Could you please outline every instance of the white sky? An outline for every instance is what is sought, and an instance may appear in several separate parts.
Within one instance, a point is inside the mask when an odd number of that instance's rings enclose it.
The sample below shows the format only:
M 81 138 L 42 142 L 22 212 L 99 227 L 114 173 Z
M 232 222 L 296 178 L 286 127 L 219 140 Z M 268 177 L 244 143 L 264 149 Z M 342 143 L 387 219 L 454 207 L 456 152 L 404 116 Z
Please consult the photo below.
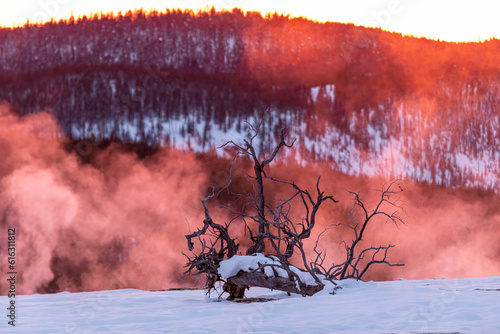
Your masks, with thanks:
M 67 18 L 73 12 L 75 16 L 101 11 L 106 12 L 111 11 L 115 12 L 142 7 L 146 9 L 185 8 L 198 9 L 213 5 L 216 9 L 238 7 L 244 10 L 254 10 L 265 12 L 289 13 L 293 16 L 304 16 L 322 21 L 352 22 L 359 25 L 383 27 L 383 29 L 432 38 L 453 41 L 474 41 L 488 39 L 492 37 L 500 38 L 500 0 L 334 0 L 222 0 L 174 0 L 168 1 L 152 0 L 13 0 L 0 0 L 0 25 L 7 26 L 23 24 L 28 18 L 32 21 L 47 21 L 50 17 Z

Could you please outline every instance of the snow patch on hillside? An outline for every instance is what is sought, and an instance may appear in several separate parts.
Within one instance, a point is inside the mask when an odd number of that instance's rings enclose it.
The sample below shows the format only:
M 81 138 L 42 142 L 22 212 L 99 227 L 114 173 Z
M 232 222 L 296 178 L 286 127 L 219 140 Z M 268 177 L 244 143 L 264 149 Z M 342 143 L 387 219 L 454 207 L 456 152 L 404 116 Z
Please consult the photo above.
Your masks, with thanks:
M 478 132 L 471 124 L 464 135 L 467 139 L 474 135 L 473 149 L 464 146 L 467 141 L 463 139 L 457 141 L 455 132 L 449 127 L 440 128 L 439 121 L 427 117 L 420 107 L 401 102 L 397 105 L 389 106 L 380 105 L 377 109 L 363 110 L 348 116 L 346 129 L 335 125 L 335 120 L 319 118 L 317 114 L 298 113 L 291 110 L 281 111 L 271 107 L 263 116 L 257 109 L 251 116 L 232 118 L 227 115 L 223 120 L 203 117 L 203 110 L 192 110 L 187 114 L 160 118 L 155 111 L 132 120 L 100 120 L 96 123 L 87 121 L 82 125 L 72 127 L 72 136 L 76 138 L 109 138 L 117 133 L 122 140 L 135 142 L 144 141 L 150 144 L 159 143 L 176 149 L 204 152 L 217 148 L 230 140 L 240 144 L 252 134 L 247 124 L 255 125 L 261 123 L 262 133 L 254 139 L 254 146 L 261 152 L 269 152 L 277 143 L 279 130 L 286 125 L 290 139 L 297 139 L 293 150 L 285 149 L 280 158 L 292 157 L 301 165 L 318 161 L 329 161 L 333 169 L 349 175 L 360 176 L 413 179 L 417 181 L 439 184 L 449 187 L 476 187 L 500 192 L 500 141 L 491 142 L 491 135 L 496 141 L 498 118 L 492 118 L 491 125 L 481 126 Z M 326 103 L 332 109 L 335 96 L 335 85 L 327 85 L 310 88 L 313 104 Z M 218 156 L 231 157 L 234 151 L 216 150 Z M 392 121 L 388 111 L 392 108 L 396 111 L 397 122 Z

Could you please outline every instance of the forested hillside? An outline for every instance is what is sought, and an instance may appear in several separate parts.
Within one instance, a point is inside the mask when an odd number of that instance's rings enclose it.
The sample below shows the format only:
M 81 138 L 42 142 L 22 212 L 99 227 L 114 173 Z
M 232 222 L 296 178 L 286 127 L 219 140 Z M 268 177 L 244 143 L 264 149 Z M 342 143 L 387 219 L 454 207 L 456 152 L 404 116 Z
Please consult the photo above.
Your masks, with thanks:
M 336 23 L 319 23 L 275 15 L 263 18 L 259 13 L 242 13 L 236 9 L 230 13 L 198 13 L 171 11 L 164 14 L 132 12 L 120 16 L 104 15 L 12 29 L 0 29 L 0 99 L 9 102 L 20 115 L 48 110 L 56 117 L 66 134 L 75 138 L 95 141 L 110 140 L 167 145 L 177 148 L 206 151 L 227 139 L 243 135 L 244 121 L 264 121 L 266 125 L 261 141 L 263 149 L 274 144 L 275 130 L 287 125 L 292 136 L 299 138 L 294 156 L 297 160 L 326 160 L 336 170 L 353 175 L 404 177 L 455 187 L 476 187 L 500 191 L 500 41 L 494 40 L 482 43 L 448 43 L 410 37 L 378 30 Z

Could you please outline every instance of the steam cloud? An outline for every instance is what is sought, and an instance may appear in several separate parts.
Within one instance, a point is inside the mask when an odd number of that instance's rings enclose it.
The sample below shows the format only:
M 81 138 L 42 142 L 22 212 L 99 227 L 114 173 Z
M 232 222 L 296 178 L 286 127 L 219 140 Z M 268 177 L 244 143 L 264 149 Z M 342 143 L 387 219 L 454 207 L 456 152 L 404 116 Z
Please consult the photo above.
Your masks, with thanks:
M 183 275 L 185 259 L 181 253 L 187 250 L 184 235 L 199 227 L 203 218 L 200 201 L 214 182 L 223 182 L 221 175 L 227 175 L 228 164 L 213 160 L 208 164 L 192 153 L 161 149 L 152 157 L 140 160 L 132 153 L 126 153 L 115 144 L 97 153 L 91 164 L 81 164 L 77 152 L 65 149 L 66 140 L 55 119 L 45 112 L 30 115 L 20 118 L 3 105 L 0 109 L 0 209 L 1 245 L 5 245 L 7 228 L 16 227 L 17 237 L 18 293 L 25 294 L 44 292 L 103 290 L 129 287 L 143 289 L 164 289 L 177 286 L 200 285 L 200 281 Z M 495 275 L 499 273 L 500 235 L 497 229 L 500 219 L 499 196 L 493 194 L 462 190 L 453 190 L 406 182 L 404 190 L 407 213 L 406 224 L 398 228 L 378 222 L 369 228 L 367 244 L 396 244 L 390 255 L 391 261 L 406 263 L 402 268 L 375 267 L 368 279 L 418 278 L 439 276 L 454 277 Z M 343 189 L 355 190 L 368 197 L 376 194 L 368 189 L 380 187 L 384 180 L 349 177 L 329 170 L 327 166 L 304 167 L 293 163 L 278 163 L 272 170 L 312 189 L 317 175 L 322 175 L 324 190 L 343 200 L 341 205 L 321 211 L 325 226 L 334 223 L 352 203 Z M 345 231 L 334 230 L 321 242 L 332 253 L 338 252 L 337 258 L 344 256 L 338 240 L 347 235 Z M 280 199 L 281 194 L 271 188 L 270 198 Z M 6 247 L 2 246 L 0 253 L 2 259 L 6 259 Z M 8 290 L 2 280 L 0 287 L 3 295 Z M 2 261 L 1 272 L 6 272 L 6 261 Z
M 0 110 L 0 154 L 3 160 L 0 166 L 2 230 L 15 226 L 17 234 L 17 258 L 19 277 L 19 293 L 28 293 L 65 290 L 69 291 L 106 289 L 122 287 L 138 287 L 146 289 L 158 289 L 180 284 L 183 262 L 180 252 L 186 243 L 182 235 L 189 231 L 188 222 L 194 223 L 200 220 L 200 212 L 197 208 L 207 176 L 191 154 L 162 150 L 153 159 L 138 161 L 132 154 L 120 153 L 114 146 L 98 155 L 94 166 L 79 164 L 76 152 L 68 153 L 64 148 L 64 140 L 53 135 L 61 132 L 54 119 L 45 112 L 18 118 L 4 107 Z

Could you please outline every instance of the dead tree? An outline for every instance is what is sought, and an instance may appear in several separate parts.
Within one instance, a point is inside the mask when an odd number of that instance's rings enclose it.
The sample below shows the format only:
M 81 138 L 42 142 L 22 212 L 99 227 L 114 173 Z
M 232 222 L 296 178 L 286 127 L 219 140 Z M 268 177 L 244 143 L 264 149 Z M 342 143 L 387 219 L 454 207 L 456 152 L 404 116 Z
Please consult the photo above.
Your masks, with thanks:
M 367 227 L 379 217 L 385 218 L 385 221 L 393 222 L 396 226 L 404 223 L 400 213 L 406 214 L 398 195 L 403 191 L 400 185 L 401 181 L 397 180 L 382 188 L 380 198 L 373 210 L 367 209 L 364 203 L 360 198 L 359 193 L 348 191 L 354 198 L 354 207 L 349 214 L 352 223 L 339 223 L 331 226 L 344 226 L 351 230 L 354 234 L 354 238 L 349 245 L 343 241 L 346 253 L 346 260 L 338 264 L 332 264 L 327 270 L 323 265 L 327 253 L 318 251 L 318 242 L 324 231 L 318 237 L 314 250 L 316 254 L 316 260 L 311 263 L 311 267 L 317 272 L 323 274 L 328 280 L 339 280 L 351 278 L 361 280 L 364 275 L 371 266 L 375 264 L 384 264 L 391 267 L 398 266 L 404 266 L 404 264 L 392 264 L 387 259 L 387 254 L 390 248 L 396 247 L 393 245 L 373 247 L 372 246 L 359 251 L 358 247 L 366 232 Z M 355 218 L 355 209 L 361 212 L 361 218 Z M 367 261 L 363 261 L 367 257 L 371 258 Z
M 267 174 L 267 166 L 271 164 L 283 147 L 291 148 L 294 143 L 286 143 L 286 130 L 281 131 L 276 146 L 267 157 L 261 158 L 255 148 L 254 141 L 259 133 L 259 129 L 249 125 L 254 134 L 241 145 L 230 141 L 220 147 L 230 146 L 238 149 L 230 169 L 229 183 L 217 193 L 225 191 L 230 192 L 234 164 L 238 156 L 247 156 L 253 164 L 253 175 L 247 175 L 253 186 L 253 193 L 233 194 L 244 201 L 242 208 L 235 209 L 224 203 L 218 203 L 219 207 L 227 210 L 234 217 L 227 223 L 221 226 L 212 220 L 207 204 L 209 200 L 216 199 L 215 190 L 202 201 L 205 216 L 203 228 L 186 236 L 189 250 L 194 252 L 195 246 L 193 239 L 198 238 L 200 247 L 199 252 L 187 257 L 187 273 L 198 274 L 207 274 L 206 288 L 211 292 L 217 282 L 224 283 L 223 290 L 229 293 L 229 300 L 243 298 L 245 289 L 254 286 L 280 290 L 305 296 L 311 296 L 324 288 L 323 279 L 349 278 L 354 275 L 360 279 L 372 264 L 386 261 L 384 256 L 381 260 L 375 256 L 381 251 L 387 252 L 388 248 L 367 249 L 357 254 L 356 247 L 361 240 L 369 222 L 376 216 L 385 214 L 381 207 L 392 193 L 392 186 L 382 192 L 382 200 L 373 212 L 368 212 L 355 192 L 355 204 L 363 209 L 366 215 L 365 220 L 361 225 L 356 222 L 355 226 L 340 224 L 351 227 L 355 233 L 355 241 L 347 248 L 347 260 L 343 263 L 326 270 L 321 266 L 324 260 L 323 254 L 317 251 L 318 239 L 316 243 L 316 260 L 311 262 L 306 253 L 304 246 L 305 241 L 310 238 L 317 223 L 316 218 L 318 210 L 325 202 L 338 203 L 332 196 L 325 195 L 320 188 L 320 178 L 317 179 L 315 192 L 311 193 L 292 182 L 278 179 Z M 246 251 L 247 256 L 265 254 L 268 258 L 252 268 L 243 268 L 229 277 L 223 277 L 219 271 L 222 261 L 229 259 L 238 254 L 239 246 L 229 232 L 230 224 L 237 220 L 243 223 L 246 234 L 250 240 L 251 244 Z M 286 199 L 273 206 L 266 201 L 264 188 L 267 181 L 278 184 L 289 190 L 290 194 Z M 376 251 L 370 263 L 360 273 L 357 268 L 359 261 L 372 250 Z M 301 263 L 304 269 L 299 269 L 291 264 L 291 260 Z M 303 213 L 298 220 L 294 217 L 297 212 Z M 397 221 L 397 216 L 389 216 L 392 220 Z

